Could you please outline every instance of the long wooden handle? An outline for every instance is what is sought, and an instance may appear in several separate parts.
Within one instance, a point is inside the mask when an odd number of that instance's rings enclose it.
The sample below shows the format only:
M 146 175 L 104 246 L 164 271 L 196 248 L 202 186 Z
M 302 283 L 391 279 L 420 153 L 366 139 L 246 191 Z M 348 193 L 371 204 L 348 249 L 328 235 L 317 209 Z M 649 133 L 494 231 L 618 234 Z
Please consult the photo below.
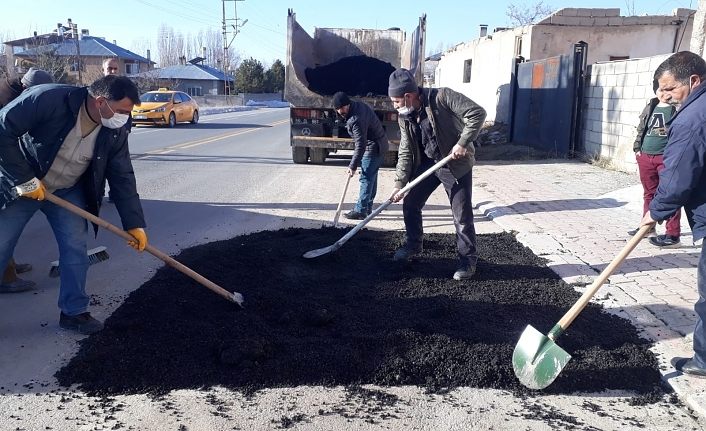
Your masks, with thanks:
M 654 225 L 644 225 L 639 230 L 628 242 L 618 254 L 600 274 L 565 315 L 561 318 L 553 330 L 556 336 L 550 338 L 554 339 L 570 325 L 579 313 L 583 310 L 590 300 L 605 282 L 608 278 L 634 249 L 637 245 Z
M 145 248 L 149 253 L 160 259 L 170 266 L 185 274 L 204 286 L 230 301 L 242 305 L 243 300 L 242 295 L 236 292 L 230 292 L 224 289 L 156 248 L 148 244 Z M 135 239 L 132 235 L 104 220 L 49 192 L 45 192 L 45 199 L 107 230 L 128 241 L 134 241 Z
M 336 227 L 340 214 L 342 207 L 347 191 L 352 176 L 348 175 L 347 178 L 344 188 L 337 207 L 333 222 L 333 226 Z

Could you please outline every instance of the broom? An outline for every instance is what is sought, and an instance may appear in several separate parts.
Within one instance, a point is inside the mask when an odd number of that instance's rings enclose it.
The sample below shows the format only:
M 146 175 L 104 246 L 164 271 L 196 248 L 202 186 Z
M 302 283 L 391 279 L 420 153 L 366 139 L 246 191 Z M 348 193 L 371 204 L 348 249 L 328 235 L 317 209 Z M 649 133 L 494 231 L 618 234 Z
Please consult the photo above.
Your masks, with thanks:
M 92 265 L 110 259 L 105 246 L 100 246 L 95 248 L 94 248 L 87 251 L 88 261 L 89 259 L 89 265 Z M 55 278 L 60 275 L 59 260 L 52 261 L 49 273 L 49 277 Z

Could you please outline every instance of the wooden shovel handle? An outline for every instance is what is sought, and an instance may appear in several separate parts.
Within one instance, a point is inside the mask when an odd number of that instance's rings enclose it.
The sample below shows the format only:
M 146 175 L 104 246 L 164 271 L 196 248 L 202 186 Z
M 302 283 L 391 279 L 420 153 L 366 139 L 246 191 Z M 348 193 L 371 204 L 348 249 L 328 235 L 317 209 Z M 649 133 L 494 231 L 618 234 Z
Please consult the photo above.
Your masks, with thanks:
M 146 251 L 163 261 L 170 266 L 185 274 L 204 286 L 230 301 L 235 302 L 234 295 L 240 296 L 240 294 L 231 293 L 184 265 L 174 259 L 156 248 L 148 244 L 145 248 Z M 49 192 L 45 192 L 45 199 L 107 230 L 128 241 L 134 241 L 135 239 L 132 235 L 104 220 Z
M 347 179 L 341 196 L 337 207 L 333 222 L 333 226 L 336 227 L 340 214 L 342 207 L 343 202 L 345 198 L 350 181 L 352 177 L 353 176 L 347 175 Z
M 586 290 L 579 299 L 563 317 L 559 321 L 555 327 L 559 332 L 554 336 L 557 336 L 567 328 L 590 301 L 590 300 L 605 282 L 608 278 L 634 249 L 647 233 L 652 229 L 653 225 L 643 225 L 639 230 L 628 242 L 618 254 L 600 274 Z

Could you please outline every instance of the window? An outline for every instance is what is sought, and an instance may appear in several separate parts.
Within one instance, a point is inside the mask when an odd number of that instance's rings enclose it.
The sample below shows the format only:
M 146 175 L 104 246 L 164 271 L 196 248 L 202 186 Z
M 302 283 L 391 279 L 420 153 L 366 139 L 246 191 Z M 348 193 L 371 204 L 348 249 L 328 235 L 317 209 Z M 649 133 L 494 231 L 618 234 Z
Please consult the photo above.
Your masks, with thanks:
M 202 87 L 187 87 L 186 92 L 191 96 L 202 96 L 203 94 Z
M 522 36 L 516 36 L 515 39 L 515 56 L 517 57 L 522 55 Z
M 465 60 L 464 65 L 463 79 L 463 83 L 468 83 L 471 81 L 472 61 L 470 58 L 469 60 Z
M 626 60 L 630 58 L 629 56 L 611 56 L 613 55 L 609 56 L 609 60 L 612 61 Z
M 125 66 L 125 71 L 126 75 L 130 75 L 139 73 L 139 63 L 126 63 Z

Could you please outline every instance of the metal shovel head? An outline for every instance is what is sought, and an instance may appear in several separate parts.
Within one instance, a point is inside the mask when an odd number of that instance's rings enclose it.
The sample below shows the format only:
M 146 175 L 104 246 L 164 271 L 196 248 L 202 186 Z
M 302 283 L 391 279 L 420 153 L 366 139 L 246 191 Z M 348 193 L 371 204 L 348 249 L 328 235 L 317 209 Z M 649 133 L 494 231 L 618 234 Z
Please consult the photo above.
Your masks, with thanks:
M 543 389 L 550 385 L 572 357 L 548 337 L 538 331 L 529 324 L 522 334 L 513 352 L 513 367 L 515 374 L 522 384 L 531 389 Z
M 334 251 L 338 249 L 341 246 L 337 243 L 334 243 L 333 245 L 313 250 L 307 252 L 302 256 L 305 258 L 315 258 Z

